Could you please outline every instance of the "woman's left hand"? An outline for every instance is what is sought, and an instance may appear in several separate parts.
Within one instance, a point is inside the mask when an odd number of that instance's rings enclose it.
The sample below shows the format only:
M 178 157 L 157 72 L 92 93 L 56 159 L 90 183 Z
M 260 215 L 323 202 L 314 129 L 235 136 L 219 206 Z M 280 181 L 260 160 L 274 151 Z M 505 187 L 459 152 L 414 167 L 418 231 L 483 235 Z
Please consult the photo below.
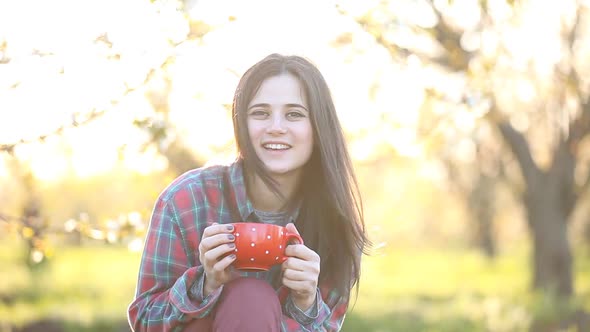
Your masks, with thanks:
M 308 310 L 313 304 L 316 298 L 317 287 L 320 271 L 320 258 L 318 254 L 303 244 L 294 244 L 286 246 L 285 255 L 289 257 L 282 265 L 282 283 L 291 290 L 291 296 L 296 306 L 300 309 L 304 311 Z M 294 224 L 290 223 L 286 226 L 288 231 L 299 234 Z

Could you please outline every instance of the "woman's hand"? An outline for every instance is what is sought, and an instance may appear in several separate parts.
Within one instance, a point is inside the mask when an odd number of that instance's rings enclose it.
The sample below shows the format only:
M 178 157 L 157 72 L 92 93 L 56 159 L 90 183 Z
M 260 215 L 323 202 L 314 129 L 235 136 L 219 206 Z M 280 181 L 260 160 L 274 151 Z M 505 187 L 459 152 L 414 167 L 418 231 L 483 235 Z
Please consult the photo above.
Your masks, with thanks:
M 291 296 L 296 306 L 300 309 L 304 311 L 308 310 L 313 304 L 316 298 L 317 287 L 320 271 L 320 258 L 318 254 L 303 244 L 294 244 L 286 246 L 285 255 L 290 257 L 282 264 L 282 271 L 283 275 L 282 280 L 283 285 L 287 287 L 291 290 Z M 288 231 L 300 234 L 291 222 L 286 226 Z
M 230 265 L 234 261 L 236 257 L 233 253 L 235 246 L 234 242 L 236 237 L 232 234 L 233 229 L 233 225 L 215 223 L 205 229 L 199 245 L 199 259 L 204 268 L 205 274 L 205 281 L 203 289 L 204 296 L 208 296 L 213 291 L 234 278 L 234 274 Z

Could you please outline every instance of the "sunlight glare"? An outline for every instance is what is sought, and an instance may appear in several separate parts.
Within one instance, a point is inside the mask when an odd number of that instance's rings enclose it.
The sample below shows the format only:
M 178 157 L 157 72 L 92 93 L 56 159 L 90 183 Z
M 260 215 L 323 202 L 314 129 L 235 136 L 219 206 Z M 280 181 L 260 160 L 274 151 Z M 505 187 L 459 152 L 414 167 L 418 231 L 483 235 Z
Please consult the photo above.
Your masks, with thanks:
M 80 129 L 68 129 L 53 145 L 33 144 L 20 152 L 29 158 L 34 169 L 43 180 L 72 175 L 87 177 L 104 173 L 121 166 L 144 173 L 165 167 L 165 161 L 153 147 L 140 152 L 148 134 L 130 124 L 136 118 L 142 119 L 153 115 L 152 105 L 142 95 L 145 91 L 141 86 L 151 68 L 159 68 L 167 58 L 166 74 L 171 84 L 166 92 L 170 118 L 189 147 L 206 160 L 227 160 L 233 147 L 233 130 L 228 108 L 240 75 L 255 61 L 271 52 L 303 55 L 319 65 L 331 88 L 343 127 L 350 133 L 372 132 L 357 151 L 372 150 L 382 140 L 409 156 L 420 155 L 416 135 L 409 130 L 394 133 L 391 127 L 379 128 L 382 113 L 395 123 L 411 128 L 417 123 L 419 106 L 424 98 L 421 83 L 420 63 L 409 57 L 409 72 L 392 65 L 390 56 L 353 21 L 339 14 L 333 2 L 318 3 L 310 0 L 288 3 L 265 0 L 253 2 L 269 11 L 252 11 L 252 4 L 241 1 L 197 1 L 191 10 L 190 17 L 204 20 L 212 29 L 204 38 L 185 41 L 176 48 L 170 43 L 183 41 L 188 31 L 188 23 L 179 10 L 161 3 L 133 0 L 122 3 L 111 0 L 91 4 L 62 0 L 56 3 L 38 2 L 46 12 L 36 12 L 35 20 L 44 28 L 41 34 L 31 33 L 20 20 L 0 21 L 0 26 L 7 26 L 8 51 L 12 59 L 6 76 L 0 77 L 0 110 L 13 110 L 8 122 L 0 123 L 0 143 L 11 143 L 23 138 L 32 139 L 72 124 L 72 115 L 98 111 L 105 114 Z M 354 56 L 330 45 L 344 31 L 352 34 L 355 49 L 362 47 L 364 56 Z M 35 47 L 50 53 L 43 56 L 30 56 Z M 146 89 L 158 89 L 156 78 Z M 26 6 L 20 6 L 16 12 L 27 12 Z M 367 98 L 372 88 L 375 92 L 372 100 Z M 56 19 L 64 24 L 52 24 Z M 8 88 L 19 81 L 15 89 Z
M 172 10 L 156 12 L 154 4 L 139 0 L 120 2 L 111 0 L 91 3 L 62 0 L 53 2 L 33 1 L 36 11 L 30 11 L 30 3 L 11 3 L 8 10 L 3 10 L 5 4 L 0 4 L 0 39 L 7 41 L 7 54 L 11 61 L 0 68 L 0 110 L 3 114 L 0 126 L 0 143 L 11 144 L 21 139 L 34 140 L 41 135 L 50 134 L 59 128 L 71 125 L 74 114 L 112 110 L 115 103 L 125 103 L 127 88 L 135 88 L 142 84 L 149 70 L 160 65 L 170 51 L 169 41 L 182 40 L 187 32 L 187 25 L 178 11 Z M 66 130 L 58 142 L 49 143 L 50 136 L 43 145 L 36 143 L 19 146 L 19 155 L 31 161 L 31 166 L 41 179 L 48 180 L 67 175 L 71 171 L 80 176 L 85 177 L 111 170 L 117 162 L 117 150 L 125 139 L 134 136 L 135 127 L 115 128 L 120 122 L 112 119 L 101 125 L 91 124 L 84 131 Z M 138 160 L 132 161 L 130 155 L 125 158 L 126 166 L 139 167 L 140 173 L 162 167 L 161 162 L 155 164 L 146 160 L 146 155 L 136 154 Z M 69 152 L 62 150 L 64 138 L 71 145 Z M 138 114 L 131 108 L 121 113 Z M 28 29 L 30 22 L 41 29 Z M 129 17 L 133 17 L 133 24 L 129 24 Z M 104 41 L 95 41 L 102 36 Z M 112 43 L 112 49 L 105 43 Z M 118 128 L 122 136 L 116 134 Z
M 394 131 L 385 131 L 381 133 L 381 141 L 389 143 L 393 147 L 394 147 L 399 155 L 412 158 L 416 158 L 420 156 L 422 152 L 422 149 L 417 136 L 414 128 L 410 127 L 400 128 Z
M 560 27 L 562 23 L 562 16 L 567 10 L 568 6 L 563 5 L 568 4 L 571 8 L 571 2 L 565 1 L 554 2 L 552 1 L 537 1 L 526 2 L 526 8 L 520 18 L 520 25 L 514 29 L 505 30 L 503 37 L 505 41 L 505 46 L 511 51 L 515 67 L 523 71 L 527 69 L 532 59 L 537 73 L 546 77 L 553 75 L 553 66 L 561 60 L 562 54 Z

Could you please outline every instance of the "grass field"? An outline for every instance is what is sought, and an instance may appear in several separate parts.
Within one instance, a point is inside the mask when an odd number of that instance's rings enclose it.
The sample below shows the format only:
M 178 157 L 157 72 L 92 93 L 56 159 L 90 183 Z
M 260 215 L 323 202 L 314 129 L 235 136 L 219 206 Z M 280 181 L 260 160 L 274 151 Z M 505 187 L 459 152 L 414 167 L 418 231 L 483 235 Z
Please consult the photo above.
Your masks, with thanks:
M 587 254 L 577 253 L 575 269 L 576 298 L 563 304 L 548 295 L 531 294 L 528 290 L 528 259 L 525 250 L 501 256 L 490 262 L 476 252 L 426 249 L 389 249 L 387 253 L 364 258 L 360 292 L 346 319 L 344 331 L 372 331 L 376 332 L 395 331 L 443 331 L 527 331 L 534 320 L 544 322 L 548 326 L 581 308 L 590 312 L 590 261 Z M 126 308 L 133 296 L 140 254 L 129 252 L 125 248 L 108 246 L 65 247 L 56 249 L 50 263 L 32 275 L 19 261 L 21 249 L 12 241 L 0 241 L 0 332 L 10 331 L 9 326 L 22 326 L 34 321 L 51 318 L 64 325 L 68 331 L 128 331 L 125 320 Z

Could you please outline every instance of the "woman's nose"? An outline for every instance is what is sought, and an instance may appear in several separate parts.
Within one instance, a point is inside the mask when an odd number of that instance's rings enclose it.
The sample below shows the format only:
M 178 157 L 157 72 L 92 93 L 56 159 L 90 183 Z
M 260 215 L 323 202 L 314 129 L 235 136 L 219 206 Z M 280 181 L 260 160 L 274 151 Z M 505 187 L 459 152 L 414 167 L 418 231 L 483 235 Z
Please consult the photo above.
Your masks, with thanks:
M 278 114 L 274 113 L 272 118 L 267 129 L 268 133 L 285 133 L 286 131 L 286 127 L 284 121 L 284 119 Z

